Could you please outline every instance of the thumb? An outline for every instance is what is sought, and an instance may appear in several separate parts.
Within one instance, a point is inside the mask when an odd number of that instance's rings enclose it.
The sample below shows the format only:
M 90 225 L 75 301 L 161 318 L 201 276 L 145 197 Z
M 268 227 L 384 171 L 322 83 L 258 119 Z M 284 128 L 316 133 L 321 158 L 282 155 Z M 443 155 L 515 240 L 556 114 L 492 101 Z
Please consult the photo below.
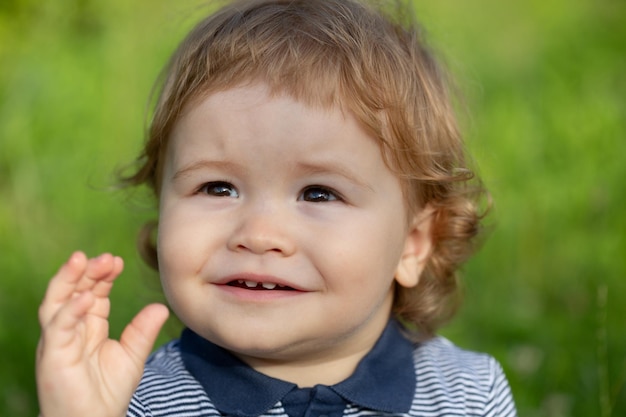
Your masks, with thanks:
M 166 306 L 159 304 L 152 304 L 143 308 L 126 327 L 122 333 L 120 343 L 123 347 L 133 358 L 137 365 L 142 366 L 150 353 L 160 330 L 169 316 L 169 311 Z

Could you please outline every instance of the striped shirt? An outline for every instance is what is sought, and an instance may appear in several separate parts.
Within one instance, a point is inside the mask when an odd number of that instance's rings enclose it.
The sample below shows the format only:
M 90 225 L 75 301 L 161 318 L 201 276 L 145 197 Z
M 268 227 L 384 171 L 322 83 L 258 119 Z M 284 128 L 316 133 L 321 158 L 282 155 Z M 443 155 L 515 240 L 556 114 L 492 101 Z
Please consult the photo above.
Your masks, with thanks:
M 438 337 L 415 346 L 402 337 L 396 327 L 390 324 L 373 350 L 365 357 L 353 376 L 344 382 L 331 387 L 319 386 L 307 391 L 322 407 L 307 415 L 320 415 L 352 417 L 379 416 L 409 417 L 474 416 L 513 417 L 516 413 L 508 383 L 499 364 L 490 356 L 460 349 L 444 338 Z M 307 408 L 292 407 L 294 395 L 303 391 L 292 384 L 265 376 L 244 365 L 238 367 L 237 360 L 222 349 L 186 330 L 180 340 L 170 342 L 155 352 L 147 361 L 142 380 L 132 399 L 126 417 L 163 417 L 167 416 L 188 417 L 228 416 L 247 417 L 291 417 L 304 414 Z M 371 386 L 377 375 L 386 377 L 385 383 Z M 339 412 L 332 412 L 332 402 L 340 405 Z M 395 377 L 387 378 L 391 371 Z M 314 407 L 309 404 L 309 413 Z

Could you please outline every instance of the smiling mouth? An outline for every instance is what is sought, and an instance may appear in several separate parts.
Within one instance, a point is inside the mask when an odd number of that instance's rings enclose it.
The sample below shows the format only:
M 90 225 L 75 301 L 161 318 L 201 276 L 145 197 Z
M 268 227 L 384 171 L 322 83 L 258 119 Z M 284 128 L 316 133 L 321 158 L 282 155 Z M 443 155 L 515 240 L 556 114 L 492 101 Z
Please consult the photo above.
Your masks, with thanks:
M 294 291 L 295 289 L 291 287 L 279 284 L 268 282 L 260 282 L 244 280 L 235 280 L 228 283 L 227 286 L 242 288 L 250 290 L 271 290 L 290 291 Z

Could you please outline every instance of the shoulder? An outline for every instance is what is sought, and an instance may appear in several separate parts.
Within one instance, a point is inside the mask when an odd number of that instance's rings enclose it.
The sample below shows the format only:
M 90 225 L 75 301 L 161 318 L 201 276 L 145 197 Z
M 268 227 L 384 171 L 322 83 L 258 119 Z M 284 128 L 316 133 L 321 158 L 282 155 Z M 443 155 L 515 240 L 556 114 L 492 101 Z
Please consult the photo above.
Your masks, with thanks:
M 436 337 L 418 345 L 414 351 L 414 361 L 419 374 L 423 377 L 428 374 L 432 374 L 447 380 L 469 379 L 479 383 L 490 383 L 490 379 L 496 369 L 500 366 L 492 357 L 486 354 L 469 351 L 462 349 L 443 337 Z
M 161 417 L 178 415 L 183 414 L 190 417 L 220 415 L 217 411 L 199 383 L 187 370 L 184 366 L 180 352 L 179 341 L 175 340 L 161 347 L 148 358 L 141 381 L 133 396 L 127 413 L 127 417 Z
M 413 406 L 422 410 L 426 408 L 438 410 L 440 414 L 434 415 L 452 415 L 456 412 L 465 416 L 515 416 L 516 412 L 508 383 L 500 364 L 491 356 L 461 349 L 442 337 L 436 337 L 417 346 L 413 355 L 417 381 Z

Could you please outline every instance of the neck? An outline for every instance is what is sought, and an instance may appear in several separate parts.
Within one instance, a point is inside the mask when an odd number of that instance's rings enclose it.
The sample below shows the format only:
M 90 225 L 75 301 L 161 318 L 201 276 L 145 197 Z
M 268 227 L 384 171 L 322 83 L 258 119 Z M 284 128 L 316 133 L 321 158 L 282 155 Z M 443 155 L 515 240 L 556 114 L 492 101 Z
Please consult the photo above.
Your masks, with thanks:
M 343 357 L 334 358 L 330 360 L 326 359 L 293 361 L 282 361 L 243 357 L 239 357 L 256 370 L 271 377 L 296 384 L 301 388 L 312 387 L 319 384 L 330 386 L 338 383 L 348 378 L 355 370 L 359 362 L 367 353 L 370 349 L 360 352 L 354 352 Z
M 296 384 L 301 388 L 312 387 L 319 384 L 330 386 L 343 381 L 352 375 L 360 362 L 370 351 L 382 333 L 388 321 L 380 319 L 380 323 L 376 323 L 373 330 L 369 325 L 366 332 L 358 332 L 347 340 L 338 341 L 328 346 L 319 346 L 306 354 L 301 352 L 287 356 L 280 354 L 276 354 L 270 357 L 247 356 L 231 352 L 259 372 L 271 377 Z

